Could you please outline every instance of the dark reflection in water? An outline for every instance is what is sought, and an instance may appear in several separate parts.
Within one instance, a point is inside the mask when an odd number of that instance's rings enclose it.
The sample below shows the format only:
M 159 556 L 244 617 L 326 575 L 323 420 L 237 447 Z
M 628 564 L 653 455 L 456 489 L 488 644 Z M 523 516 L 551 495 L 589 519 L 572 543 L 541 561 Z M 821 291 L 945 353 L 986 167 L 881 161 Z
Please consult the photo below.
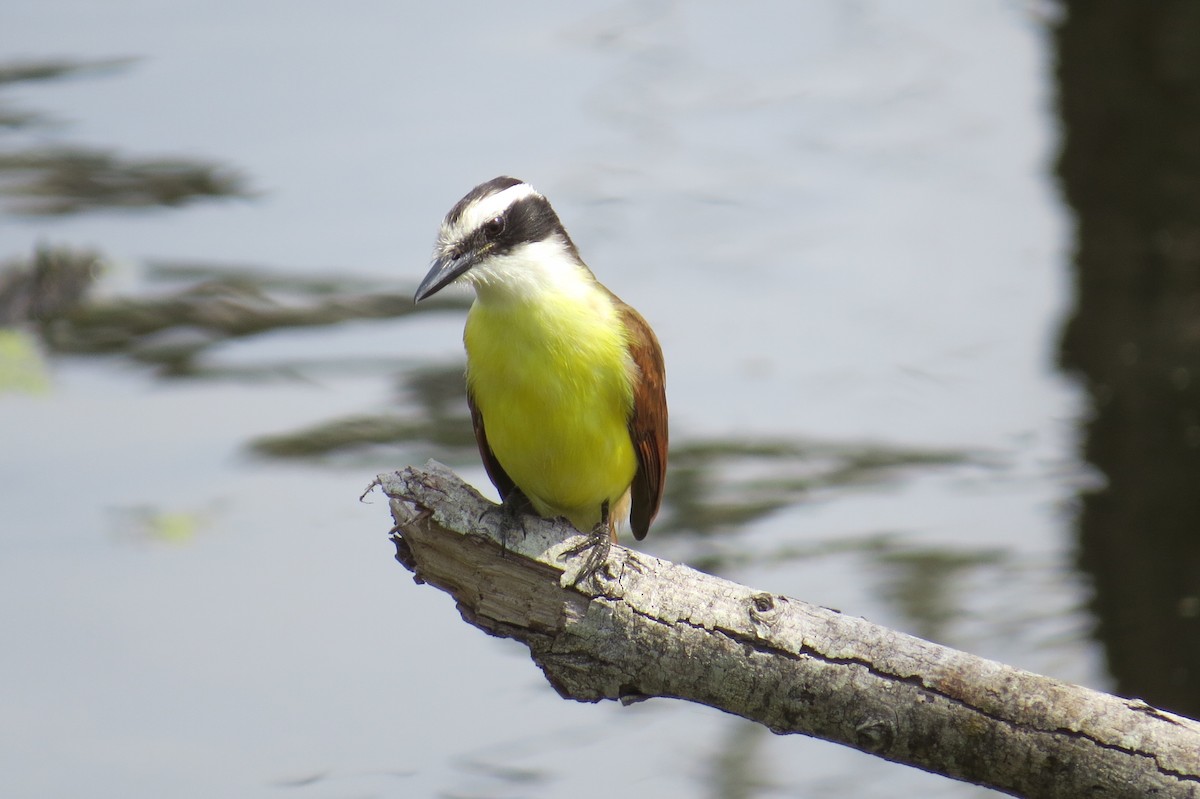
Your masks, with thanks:
M 198 199 L 251 196 L 242 174 L 222 164 L 189 158 L 135 158 L 121 155 L 107 148 L 71 145 L 0 150 L 0 194 L 8 195 L 7 212 L 26 215 L 63 215 L 103 208 L 143 208 L 179 206 Z M 83 75 L 115 72 L 133 62 L 129 58 L 98 61 L 40 61 L 0 65 L 0 87 L 19 82 L 61 79 Z M 15 128 L 45 127 L 53 122 L 42 115 L 0 104 L 0 127 Z
M 9 62 L 0 64 L 0 88 L 10 84 L 53 80 L 69 77 L 116 72 L 133 63 L 134 59 L 117 58 L 101 60 L 83 61 L 65 59 Z M 54 121 L 39 112 L 14 108 L 0 99 L 0 127 L 12 129 L 47 125 Z
M 953 466 L 986 465 L 981 458 L 961 450 L 933 450 L 867 443 L 806 441 L 775 438 L 769 442 L 732 437 L 727 439 L 685 440 L 671 446 L 665 503 L 666 511 L 654 527 L 656 535 L 682 534 L 696 540 L 687 561 L 694 567 L 717 575 L 753 563 L 779 563 L 834 554 L 833 550 L 871 551 L 881 539 L 859 536 L 842 541 L 787 545 L 773 550 L 755 551 L 708 544 L 727 540 L 729 535 L 788 507 L 824 499 L 858 489 L 875 488 L 913 474 Z
M 1061 367 L 1078 376 L 1091 396 L 1092 415 L 1082 431 L 1084 457 L 1108 478 L 1106 486 L 1082 495 L 1078 520 L 1081 565 L 1094 581 L 1097 627 L 1118 691 L 1191 716 L 1200 716 L 1200 5 L 1190 1 L 1135 3 L 1110 0 L 1103 2 L 1068 2 L 1066 18 L 1057 31 L 1059 98 L 1065 143 L 1058 167 L 1065 195 L 1077 214 L 1076 305 L 1061 340 Z
M 967 453 L 957 450 L 926 450 L 867 444 L 847 444 L 782 440 L 758 441 L 739 438 L 685 442 L 671 447 L 671 478 L 667 487 L 667 499 L 679 509 L 664 525 L 661 521 L 655 529 L 686 530 L 705 536 L 740 528 L 804 497 L 825 489 L 877 484 L 903 468 L 944 466 L 975 461 Z
M 1007 553 L 997 550 L 967 550 L 953 551 L 945 549 L 905 547 L 885 539 L 880 541 L 869 553 L 882 581 L 881 593 L 893 610 L 906 620 L 906 631 L 928 640 L 951 643 L 950 627 L 962 617 L 966 580 L 973 572 L 988 567 L 1012 566 L 1007 561 Z
M 400 411 L 335 419 L 290 433 L 258 438 L 249 445 L 256 454 L 274 458 L 351 458 L 367 449 L 390 445 L 393 451 L 398 444 L 420 444 L 420 450 L 439 460 L 455 465 L 473 461 L 477 450 L 464 392 L 463 365 L 457 362 L 449 365 L 404 370 L 400 376 L 402 401 L 397 404 L 410 408 L 406 413 Z
M 252 267 L 206 266 L 198 264 L 149 264 L 147 276 L 154 291 L 144 295 L 88 300 L 88 290 L 101 269 L 102 259 L 97 253 L 63 248 L 40 248 L 31 258 L 10 260 L 0 271 L 0 325 L 31 323 L 49 351 L 64 354 L 120 354 L 156 368 L 162 377 L 231 377 L 245 380 L 298 375 L 305 370 L 335 365 L 318 361 L 264 364 L 240 369 L 207 365 L 203 357 L 223 342 L 284 329 L 332 325 L 353 320 L 398 318 L 410 314 L 464 308 L 466 302 L 454 297 L 415 307 L 410 286 L 397 291 L 394 284 L 343 277 L 294 275 Z M 344 366 L 344 357 L 335 357 Z
M 57 147 L 32 149 L 14 153 L 0 153 L 0 191 L 12 198 L 7 211 L 23 215 L 63 215 L 103 208 L 145 208 L 182 205 L 200 198 L 231 197 L 250 197 L 244 178 L 239 173 L 221 165 L 189 158 L 128 158 L 106 150 L 84 147 Z
M 83 305 L 100 269 L 100 258 L 96 252 L 44 247 L 38 249 L 29 260 L 15 259 L 0 266 L 0 325 L 11 326 L 26 322 L 48 324 L 71 313 Z

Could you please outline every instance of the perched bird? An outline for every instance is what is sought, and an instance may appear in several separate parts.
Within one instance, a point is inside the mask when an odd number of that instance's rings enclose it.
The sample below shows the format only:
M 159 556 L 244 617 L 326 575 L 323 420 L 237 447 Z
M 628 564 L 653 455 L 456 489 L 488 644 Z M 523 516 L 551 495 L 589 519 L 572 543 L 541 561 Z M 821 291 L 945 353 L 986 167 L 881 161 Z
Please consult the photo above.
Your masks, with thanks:
M 489 476 L 508 509 L 522 504 L 522 495 L 541 517 L 564 517 L 581 532 L 590 533 L 605 557 L 619 527 L 627 523 L 636 539 L 644 538 L 659 508 L 664 487 L 668 437 L 663 358 L 658 341 L 644 318 L 595 279 L 547 199 L 528 184 L 511 177 L 498 177 L 474 188 L 452 208 L 441 224 L 430 269 L 414 295 L 418 302 L 455 282 L 470 284 L 477 294 L 465 324 L 467 394 L 478 448 Z

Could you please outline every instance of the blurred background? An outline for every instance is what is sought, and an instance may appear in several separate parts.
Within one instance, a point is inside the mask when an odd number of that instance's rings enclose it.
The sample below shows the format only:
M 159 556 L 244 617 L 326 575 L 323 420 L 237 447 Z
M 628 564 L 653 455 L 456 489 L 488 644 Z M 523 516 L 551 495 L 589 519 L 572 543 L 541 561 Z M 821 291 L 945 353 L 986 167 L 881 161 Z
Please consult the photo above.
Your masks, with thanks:
M 412 309 L 440 217 L 473 185 L 505 172 L 530 181 L 551 199 L 593 271 L 655 326 L 667 357 L 672 446 L 666 507 L 644 548 L 756 587 L 795 596 L 1027 669 L 1200 716 L 1200 6 L 1190 3 L 821 0 L 741 4 L 608 1 L 465 6 L 355 0 L 350 3 L 43 0 L 0 11 L 0 794 L 47 797 L 974 797 L 992 794 L 813 739 L 779 736 L 711 709 L 658 699 L 628 708 L 561 701 L 520 648 L 463 625 L 448 597 L 414 583 L 393 558 L 386 501 L 362 492 L 377 473 L 437 457 L 494 496 L 475 454 L 462 391 L 464 293 Z

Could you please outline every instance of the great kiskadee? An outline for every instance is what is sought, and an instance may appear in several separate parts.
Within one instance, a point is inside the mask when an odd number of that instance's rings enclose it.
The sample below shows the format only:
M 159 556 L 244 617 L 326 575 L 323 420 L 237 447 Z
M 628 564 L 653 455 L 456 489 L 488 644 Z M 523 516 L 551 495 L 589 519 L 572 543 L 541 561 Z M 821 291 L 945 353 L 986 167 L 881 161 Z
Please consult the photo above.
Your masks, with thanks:
M 477 294 L 465 324 L 467 398 L 478 448 L 488 474 L 508 508 L 523 495 L 541 517 L 566 517 L 579 531 L 603 537 L 603 554 L 626 520 L 636 539 L 643 539 L 659 508 L 664 486 L 668 439 L 663 357 L 656 336 L 640 314 L 595 280 L 547 199 L 526 183 L 511 177 L 498 177 L 474 188 L 449 211 L 441 225 L 430 269 L 414 295 L 418 302 L 454 282 L 470 284 Z

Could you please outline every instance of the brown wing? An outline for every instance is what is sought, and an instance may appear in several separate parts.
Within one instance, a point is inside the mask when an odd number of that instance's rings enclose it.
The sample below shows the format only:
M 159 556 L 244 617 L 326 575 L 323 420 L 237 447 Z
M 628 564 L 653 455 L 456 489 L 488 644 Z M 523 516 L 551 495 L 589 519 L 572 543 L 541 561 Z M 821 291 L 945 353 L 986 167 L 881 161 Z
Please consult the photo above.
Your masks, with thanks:
M 628 332 L 630 355 L 639 374 L 634 381 L 634 399 L 629 429 L 638 463 L 631 489 L 630 527 L 636 539 L 643 539 L 659 509 L 664 491 L 668 444 L 668 415 L 665 392 L 665 365 L 660 347 L 654 332 L 636 310 L 618 301 L 618 307 Z
M 502 500 L 506 500 L 516 487 L 514 482 L 507 474 L 496 458 L 489 445 L 486 434 L 483 417 L 476 404 L 472 392 L 468 390 L 467 399 L 472 419 L 473 428 L 479 452 L 488 476 L 499 492 Z

